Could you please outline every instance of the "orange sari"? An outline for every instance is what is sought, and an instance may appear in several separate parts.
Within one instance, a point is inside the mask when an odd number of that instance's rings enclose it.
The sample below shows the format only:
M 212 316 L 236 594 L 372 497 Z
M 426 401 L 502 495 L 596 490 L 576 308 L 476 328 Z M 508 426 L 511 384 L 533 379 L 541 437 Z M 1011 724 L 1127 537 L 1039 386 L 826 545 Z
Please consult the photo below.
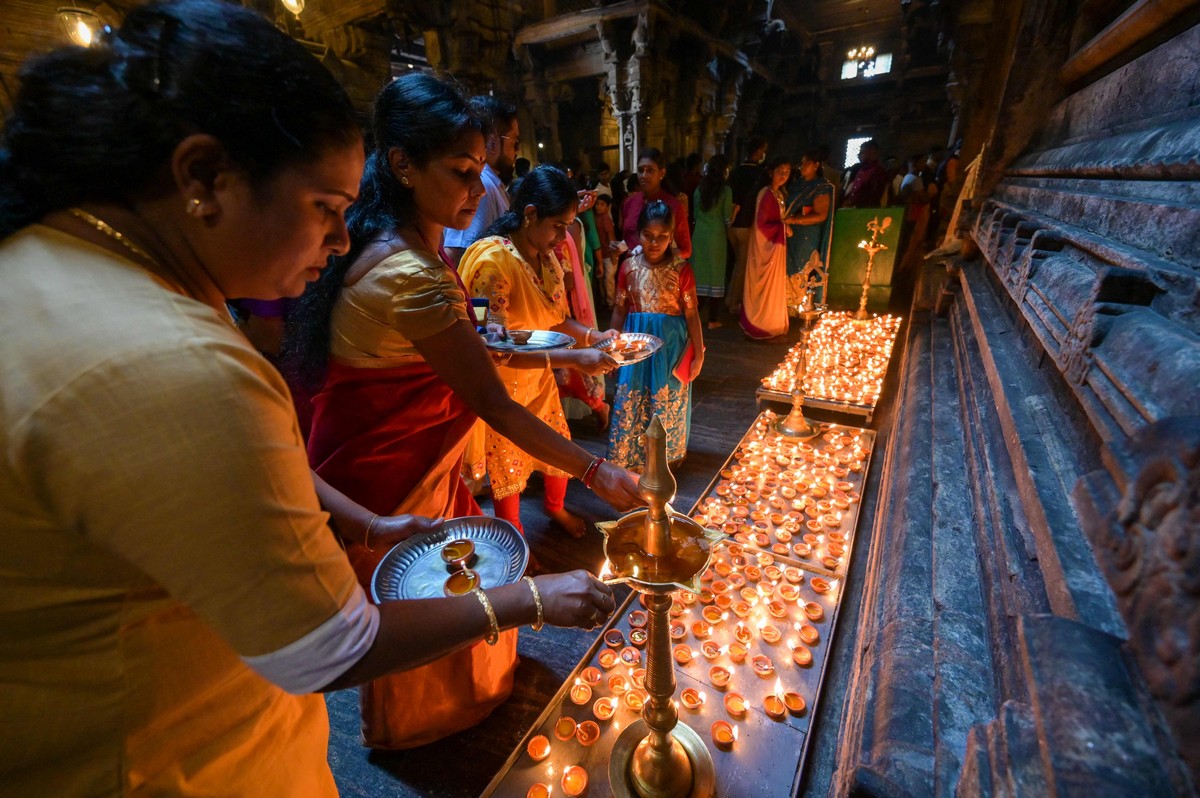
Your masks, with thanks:
M 460 475 L 467 435 L 477 418 L 391 325 L 420 326 L 396 311 L 398 304 L 421 317 L 423 302 L 445 303 L 454 317 L 465 317 L 465 298 L 452 271 L 439 264 L 419 263 L 406 251 L 376 266 L 368 277 L 343 291 L 345 299 L 361 317 L 339 327 L 339 314 L 335 311 L 335 355 L 339 332 L 358 343 L 361 353 L 370 348 L 382 354 L 373 360 L 360 357 L 331 363 L 324 388 L 313 398 L 314 419 L 309 441 L 310 464 L 324 480 L 374 513 L 450 517 L 482 514 Z M 517 631 L 509 630 L 494 647 L 479 642 L 420 667 L 372 681 L 359 689 L 365 745 L 376 748 L 405 749 L 422 745 L 477 724 L 510 695 L 517 661 Z M 385 552 L 351 544 L 346 552 L 362 584 L 367 586 Z M 402 271 L 393 281 L 385 270 Z M 402 298 L 389 293 L 403 290 Z

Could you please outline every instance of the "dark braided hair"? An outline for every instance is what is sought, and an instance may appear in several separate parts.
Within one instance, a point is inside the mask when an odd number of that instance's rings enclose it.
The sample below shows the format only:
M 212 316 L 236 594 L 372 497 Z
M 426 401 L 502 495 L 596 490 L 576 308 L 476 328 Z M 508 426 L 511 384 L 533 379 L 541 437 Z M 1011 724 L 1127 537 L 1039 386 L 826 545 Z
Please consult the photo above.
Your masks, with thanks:
M 521 178 L 514 187 L 514 196 L 509 210 L 496 219 L 488 229 L 485 235 L 492 236 L 498 235 L 507 236 L 522 226 L 524 218 L 524 209 L 530 205 L 534 206 L 539 218 L 560 215 L 578 204 L 578 194 L 574 184 L 564 171 L 554 166 L 540 165 Z
M 466 131 L 487 132 L 488 124 L 472 106 L 456 82 L 415 71 L 391 82 L 380 92 L 374 104 L 371 129 L 375 148 L 367 156 L 358 199 L 345 214 L 352 244 L 347 254 L 333 258 L 317 282 L 310 284 L 305 293 L 288 314 L 283 345 L 283 365 L 289 378 L 312 390 L 323 381 L 330 345 L 330 321 L 346 272 L 370 242 L 390 238 L 398 228 L 415 218 L 416 208 L 413 190 L 401 184 L 392 170 L 387 155 L 393 147 L 403 151 L 411 164 L 422 168 L 438 156 L 448 152 Z
M 195 133 L 208 133 L 221 142 L 231 160 L 259 185 L 289 165 L 317 160 L 330 148 L 350 145 L 361 137 L 360 126 L 347 95 L 331 74 L 298 43 L 255 12 L 219 0 L 183 0 L 148 4 L 131 10 L 119 29 L 105 33 L 91 48 L 65 47 L 29 61 L 20 70 L 20 87 L 0 138 L 0 240 L 54 211 L 89 201 L 123 201 L 150 188 L 181 139 Z

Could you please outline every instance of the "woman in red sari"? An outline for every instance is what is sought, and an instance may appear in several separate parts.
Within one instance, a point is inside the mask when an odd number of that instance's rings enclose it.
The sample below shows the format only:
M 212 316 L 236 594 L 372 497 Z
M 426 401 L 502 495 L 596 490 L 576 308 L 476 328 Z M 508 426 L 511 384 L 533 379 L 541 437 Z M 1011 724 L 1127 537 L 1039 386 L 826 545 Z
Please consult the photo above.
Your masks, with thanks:
M 578 478 L 618 508 L 638 503 L 634 478 L 564 439 L 510 398 L 469 316 L 462 284 L 438 247 L 444 227 L 466 228 L 483 194 L 484 139 L 480 123 L 456 88 L 431 76 L 413 73 L 393 82 L 381 92 L 374 109 L 374 151 L 368 157 L 358 200 L 346 216 L 353 246 L 348 254 L 329 267 L 289 320 L 294 323 L 286 345 L 302 376 L 323 375 L 323 385 L 313 398 L 313 421 L 308 443 L 311 464 L 321 478 L 375 514 L 447 517 L 481 514 L 459 474 L 468 433 L 478 416 L 541 459 Z M 364 741 L 371 748 L 402 749 L 427 743 L 477 723 L 510 694 L 516 662 L 516 634 L 511 632 L 497 645 L 468 647 L 412 671 L 376 680 L 360 689 Z M 385 551 L 351 544 L 347 552 L 361 580 L 366 584 Z M 559 355 L 577 368 L 598 372 L 608 368 L 599 352 L 589 349 Z M 513 354 L 509 366 L 543 367 L 545 355 Z

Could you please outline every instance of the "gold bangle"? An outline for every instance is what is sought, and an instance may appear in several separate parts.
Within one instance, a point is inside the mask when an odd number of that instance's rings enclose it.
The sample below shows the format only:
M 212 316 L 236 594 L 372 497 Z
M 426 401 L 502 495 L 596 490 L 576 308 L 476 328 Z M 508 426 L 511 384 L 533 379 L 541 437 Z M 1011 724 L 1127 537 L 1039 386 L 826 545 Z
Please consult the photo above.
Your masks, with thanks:
M 498 641 L 500 632 L 498 622 L 494 610 L 490 601 L 486 595 L 480 588 L 476 587 L 471 592 L 476 596 L 483 607 L 487 615 L 489 624 L 489 631 L 484 641 L 489 645 L 495 645 Z
M 540 593 L 533 578 L 528 575 L 522 578 L 529 586 L 535 602 L 537 613 L 537 621 L 530 627 L 536 632 L 541 631 L 544 625 L 544 618 L 543 605 Z
M 369 551 L 373 551 L 369 544 L 369 541 L 372 530 L 379 517 L 378 514 L 374 514 L 366 529 L 364 536 L 363 546 Z
M 550 355 L 549 351 L 544 351 L 545 363 L 545 368 L 551 368 L 551 364 Z

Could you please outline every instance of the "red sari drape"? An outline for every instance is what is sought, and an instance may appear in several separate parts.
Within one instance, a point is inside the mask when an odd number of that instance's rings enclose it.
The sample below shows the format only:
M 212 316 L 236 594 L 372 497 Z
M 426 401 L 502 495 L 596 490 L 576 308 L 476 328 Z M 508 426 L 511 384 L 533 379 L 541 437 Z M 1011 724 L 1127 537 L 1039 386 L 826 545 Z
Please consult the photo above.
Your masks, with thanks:
M 308 444 L 310 464 L 322 478 L 370 511 L 383 515 L 410 514 L 445 517 L 482 514 L 459 474 L 468 432 L 477 418 L 425 362 L 392 368 L 356 368 L 331 362 L 325 387 L 313 398 L 314 421 Z M 478 723 L 511 693 L 516 662 L 517 632 L 504 632 L 495 647 L 479 642 L 418 668 L 372 681 L 360 689 L 364 742 L 373 748 L 404 749 L 428 743 Z M 374 570 L 386 552 L 349 544 L 346 551 L 362 584 L 368 587 Z

